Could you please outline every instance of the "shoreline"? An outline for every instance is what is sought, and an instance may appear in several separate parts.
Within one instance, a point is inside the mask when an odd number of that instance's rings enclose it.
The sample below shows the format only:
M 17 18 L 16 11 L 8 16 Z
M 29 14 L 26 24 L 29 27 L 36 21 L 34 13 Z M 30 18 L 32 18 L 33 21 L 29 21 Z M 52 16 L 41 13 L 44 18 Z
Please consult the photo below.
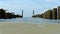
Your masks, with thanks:
M 32 24 L 20 23 L 0 23 L 0 34 L 60 34 L 60 24 Z

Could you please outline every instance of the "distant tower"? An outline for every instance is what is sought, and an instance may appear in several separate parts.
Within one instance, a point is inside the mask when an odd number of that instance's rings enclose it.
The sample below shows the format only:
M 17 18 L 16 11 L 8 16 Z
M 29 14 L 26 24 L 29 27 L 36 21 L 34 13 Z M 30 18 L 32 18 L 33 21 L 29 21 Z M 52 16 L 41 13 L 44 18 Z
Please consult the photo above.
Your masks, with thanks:
M 33 11 L 33 16 L 34 14 L 34 9 Z
M 23 9 L 22 11 L 22 17 L 23 15 Z

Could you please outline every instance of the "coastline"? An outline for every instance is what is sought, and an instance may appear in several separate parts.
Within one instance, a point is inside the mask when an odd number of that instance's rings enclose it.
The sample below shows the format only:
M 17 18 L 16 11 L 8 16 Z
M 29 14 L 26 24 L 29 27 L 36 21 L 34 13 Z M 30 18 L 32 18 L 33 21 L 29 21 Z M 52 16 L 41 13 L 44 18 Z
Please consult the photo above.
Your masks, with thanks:
M 19 23 L 0 23 L 0 34 L 60 34 L 60 24 L 31 24 Z

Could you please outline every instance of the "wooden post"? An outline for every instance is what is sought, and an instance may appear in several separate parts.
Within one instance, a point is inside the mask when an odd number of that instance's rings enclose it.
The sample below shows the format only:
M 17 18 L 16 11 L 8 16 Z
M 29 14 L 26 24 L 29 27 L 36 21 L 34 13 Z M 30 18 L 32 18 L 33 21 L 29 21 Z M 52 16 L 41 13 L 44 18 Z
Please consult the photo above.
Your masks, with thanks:
M 22 11 L 22 17 L 23 15 L 23 9 Z
M 60 19 L 60 6 L 58 6 L 58 19 Z
M 34 9 L 33 11 L 33 16 L 34 14 Z
M 52 13 L 52 19 L 57 19 L 57 8 L 53 8 Z

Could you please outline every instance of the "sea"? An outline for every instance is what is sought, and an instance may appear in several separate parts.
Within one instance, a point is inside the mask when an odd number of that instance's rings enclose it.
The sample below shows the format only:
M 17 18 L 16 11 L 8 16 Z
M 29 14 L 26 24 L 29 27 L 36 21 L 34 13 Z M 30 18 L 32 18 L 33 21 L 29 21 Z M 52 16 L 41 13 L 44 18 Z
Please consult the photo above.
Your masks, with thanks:
M 43 24 L 48 23 L 52 23 L 57 24 L 55 23 L 60 23 L 60 20 L 56 19 L 57 20 L 53 19 L 49 19 L 37 18 L 28 17 L 24 17 L 22 18 L 18 18 L 6 19 L 0 19 L 0 23 L 7 23 L 5 22 L 12 23 L 25 23 L 36 24 Z

